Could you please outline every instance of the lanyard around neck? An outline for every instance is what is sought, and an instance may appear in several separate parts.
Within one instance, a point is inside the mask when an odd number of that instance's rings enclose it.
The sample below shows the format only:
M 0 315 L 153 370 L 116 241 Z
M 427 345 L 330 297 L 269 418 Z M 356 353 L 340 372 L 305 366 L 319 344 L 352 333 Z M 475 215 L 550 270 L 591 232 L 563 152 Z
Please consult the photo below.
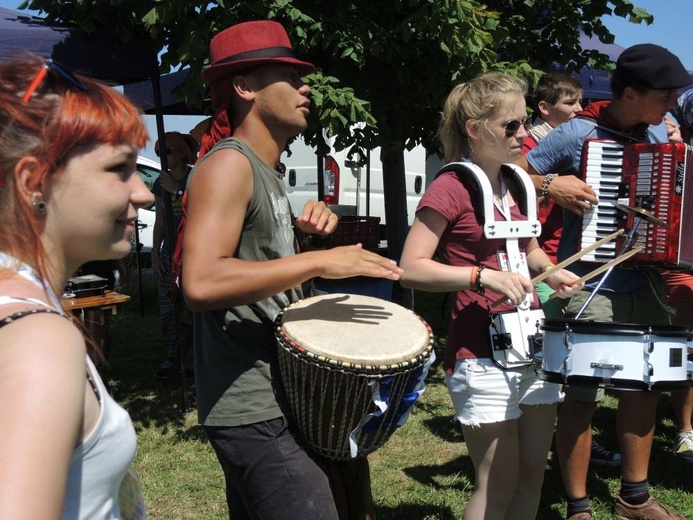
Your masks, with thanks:
M 502 174 L 500 174 L 500 189 L 501 193 L 500 204 L 494 195 L 494 204 L 498 209 L 503 217 L 508 221 L 512 221 L 506 186 Z

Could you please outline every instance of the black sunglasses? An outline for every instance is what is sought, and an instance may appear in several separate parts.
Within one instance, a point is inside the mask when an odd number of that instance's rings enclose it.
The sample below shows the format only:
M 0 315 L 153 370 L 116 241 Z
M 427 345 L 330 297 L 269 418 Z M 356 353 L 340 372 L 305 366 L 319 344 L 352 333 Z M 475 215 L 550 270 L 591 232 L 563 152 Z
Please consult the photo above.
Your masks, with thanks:
M 163 149 L 165 150 L 166 155 L 170 155 L 174 150 L 177 151 L 181 151 L 181 148 L 167 147 Z M 155 149 L 155 153 L 158 158 L 160 155 L 160 151 L 159 149 Z
M 532 122 L 530 117 L 525 117 L 519 121 L 518 119 L 507 122 L 505 126 L 505 131 L 506 137 L 511 137 L 515 135 L 522 125 L 527 132 L 530 128 Z
M 21 100 L 26 103 L 36 91 L 49 71 L 52 72 L 81 91 L 88 91 L 88 85 L 83 82 L 53 60 L 49 58 L 45 60 L 44 66 L 39 71 L 34 78 L 27 89 Z

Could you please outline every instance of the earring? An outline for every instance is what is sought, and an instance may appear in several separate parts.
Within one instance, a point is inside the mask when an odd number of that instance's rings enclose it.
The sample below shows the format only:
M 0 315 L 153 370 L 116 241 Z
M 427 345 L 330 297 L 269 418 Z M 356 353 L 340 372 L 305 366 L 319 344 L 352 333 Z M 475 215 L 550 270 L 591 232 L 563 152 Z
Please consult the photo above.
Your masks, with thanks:
M 46 212 L 47 206 L 44 200 L 38 200 L 32 203 L 37 214 L 43 214 Z

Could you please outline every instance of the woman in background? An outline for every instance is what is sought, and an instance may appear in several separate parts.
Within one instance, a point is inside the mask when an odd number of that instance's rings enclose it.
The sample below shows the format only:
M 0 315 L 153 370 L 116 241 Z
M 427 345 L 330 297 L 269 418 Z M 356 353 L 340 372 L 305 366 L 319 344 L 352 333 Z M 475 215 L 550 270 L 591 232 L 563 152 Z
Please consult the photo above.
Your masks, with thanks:
M 152 267 L 158 283 L 160 323 L 167 355 L 153 377 L 163 380 L 168 378 L 179 355 L 179 350 L 186 354 L 192 342 L 190 311 L 184 310 L 178 318 L 176 305 L 172 298 L 172 286 L 171 257 L 177 244 L 169 244 L 169 234 L 166 222 L 164 197 L 170 197 L 173 220 L 172 235 L 177 242 L 179 225 L 183 215 L 183 195 L 191 169 L 197 158 L 197 143 L 191 135 L 168 131 L 165 135 L 165 146 L 161 147 L 158 140 L 155 144 L 155 154 L 160 157 L 162 153 L 166 154 L 168 171 L 162 171 L 153 184 L 152 191 L 155 197 L 155 221 L 153 229 L 153 246 L 151 255 Z M 178 320 L 181 321 L 181 337 L 179 338 Z M 180 341 L 183 348 L 178 347 Z
M 121 258 L 130 252 L 138 208 L 151 205 L 153 197 L 136 172 L 136 155 L 148 138 L 138 110 L 115 90 L 94 81 L 74 76 L 51 61 L 28 54 L 0 64 L 0 279 L 0 432 L 0 465 L 11 470 L 11 477 L 0 479 L 0 501 L 3 519 L 102 519 L 145 518 L 139 488 L 130 469 L 136 450 L 136 435 L 128 414 L 108 394 L 92 362 L 101 356 L 84 339 L 79 329 L 61 307 L 60 296 L 70 275 L 87 261 Z

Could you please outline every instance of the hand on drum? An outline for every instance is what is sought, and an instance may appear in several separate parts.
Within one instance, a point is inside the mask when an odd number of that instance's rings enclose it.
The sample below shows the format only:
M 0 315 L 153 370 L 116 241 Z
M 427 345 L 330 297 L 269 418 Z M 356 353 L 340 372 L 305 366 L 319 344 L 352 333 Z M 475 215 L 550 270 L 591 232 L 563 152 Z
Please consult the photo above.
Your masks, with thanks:
M 321 277 L 329 279 L 338 279 L 355 276 L 365 276 L 398 280 L 403 271 L 395 261 L 364 249 L 359 245 L 338 247 L 318 252 L 320 256 Z
M 556 297 L 565 298 L 577 293 L 584 287 L 584 283 L 575 283 L 579 278 L 576 274 L 564 269 L 560 269 L 546 278 L 545 281 L 556 293 Z
M 503 295 L 514 305 L 518 305 L 523 302 L 529 292 L 533 292 L 533 285 L 527 278 L 517 273 L 506 272 L 489 269 L 484 269 L 481 274 L 481 282 L 484 288 Z
M 305 205 L 302 214 L 296 218 L 296 226 L 303 232 L 309 234 L 315 234 L 323 236 L 329 235 L 336 229 L 338 221 L 337 215 L 330 210 L 324 203 L 313 200 L 309 200 Z

